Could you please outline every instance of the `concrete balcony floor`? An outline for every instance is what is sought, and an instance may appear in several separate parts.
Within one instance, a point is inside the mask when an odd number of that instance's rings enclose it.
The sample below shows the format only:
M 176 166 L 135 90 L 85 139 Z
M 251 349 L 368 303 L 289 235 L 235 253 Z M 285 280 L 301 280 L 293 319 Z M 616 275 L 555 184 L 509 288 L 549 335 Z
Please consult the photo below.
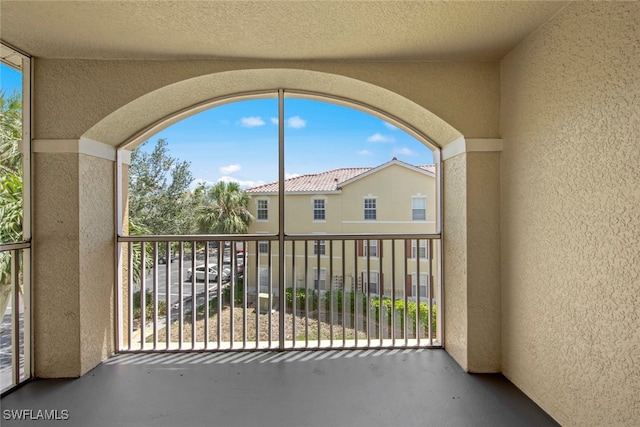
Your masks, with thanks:
M 79 379 L 34 380 L 2 398 L 2 426 L 53 425 L 76 426 L 243 426 L 412 426 L 535 426 L 558 425 L 544 411 L 501 375 L 475 375 L 465 373 L 444 350 L 367 350 L 216 353 L 120 354 L 106 361 Z M 69 419 L 65 421 L 11 421 L 6 419 L 6 411 L 19 409 L 44 410 L 68 410 Z

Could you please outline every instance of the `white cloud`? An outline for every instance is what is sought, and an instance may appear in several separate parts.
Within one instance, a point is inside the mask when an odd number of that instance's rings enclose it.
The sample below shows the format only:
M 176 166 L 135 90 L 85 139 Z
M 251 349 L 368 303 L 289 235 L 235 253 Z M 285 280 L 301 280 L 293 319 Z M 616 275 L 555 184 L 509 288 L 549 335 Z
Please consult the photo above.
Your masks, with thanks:
M 297 129 L 304 128 L 306 125 L 307 121 L 303 119 L 299 116 L 293 116 L 287 120 L 287 126 L 291 128 Z
M 390 143 L 395 141 L 395 139 L 391 137 L 383 135 L 379 133 L 375 133 L 375 134 L 367 138 L 367 141 L 373 143 Z
M 239 171 L 242 169 L 241 165 L 237 164 L 232 164 L 230 165 L 224 166 L 220 168 L 219 167 L 219 172 L 224 175 L 228 175 Z
M 368 156 L 373 155 L 373 152 L 372 152 L 368 150 L 361 150 L 357 152 L 358 155 L 363 156 Z
M 411 156 L 417 156 L 418 154 L 414 151 L 406 147 L 402 147 L 394 150 L 394 154 L 404 155 Z
M 295 173 L 285 173 L 285 179 L 289 179 L 294 178 L 301 176 L 301 174 Z
M 246 127 L 254 127 L 266 125 L 264 121 L 261 117 L 257 116 L 259 117 L 243 117 L 240 121 L 241 126 Z
M 395 126 L 389 123 L 385 122 L 383 122 L 385 126 L 386 127 L 391 130 L 396 130 L 399 129 Z
M 305 127 L 307 123 L 307 121 L 303 119 L 299 116 L 294 116 L 287 119 L 285 120 L 286 126 L 290 128 L 296 129 L 300 129 Z M 272 124 L 277 125 L 279 124 L 279 119 L 276 117 L 271 117 L 270 120 Z
M 262 185 L 266 184 L 265 183 L 265 181 L 260 180 L 256 181 L 248 180 L 240 180 L 234 177 L 228 176 L 223 176 L 218 179 L 218 182 L 233 182 L 238 183 L 240 187 L 244 189 Z

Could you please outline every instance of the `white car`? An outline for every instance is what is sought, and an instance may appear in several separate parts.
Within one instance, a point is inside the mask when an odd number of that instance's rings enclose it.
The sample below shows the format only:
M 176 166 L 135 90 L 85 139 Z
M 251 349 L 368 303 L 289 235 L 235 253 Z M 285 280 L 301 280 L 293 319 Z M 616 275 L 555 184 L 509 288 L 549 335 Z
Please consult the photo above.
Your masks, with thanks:
M 218 280 L 218 272 L 217 265 L 209 266 L 208 282 L 214 282 Z M 201 265 L 196 267 L 195 271 L 195 275 L 196 281 L 205 281 L 205 266 Z M 225 266 L 222 271 L 222 281 L 225 282 L 229 281 L 230 277 L 230 270 Z M 192 269 L 190 268 L 187 272 L 187 281 L 191 281 L 193 277 Z

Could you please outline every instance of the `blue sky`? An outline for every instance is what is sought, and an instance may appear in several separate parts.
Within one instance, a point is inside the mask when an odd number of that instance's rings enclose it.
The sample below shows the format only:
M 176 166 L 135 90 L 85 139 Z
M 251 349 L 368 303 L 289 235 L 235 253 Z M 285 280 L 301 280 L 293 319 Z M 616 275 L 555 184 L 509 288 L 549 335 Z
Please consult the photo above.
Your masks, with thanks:
M 3 64 L 0 64 L 0 82 L 1 90 L 4 91 L 5 95 L 11 95 L 15 91 L 21 92 L 22 88 L 22 76 L 21 72 L 15 70 Z
M 278 108 L 276 98 L 235 102 L 213 108 L 181 121 L 163 130 L 150 139 L 144 150 L 151 150 L 159 138 L 167 139 L 170 156 L 190 162 L 194 181 L 192 188 L 199 182 L 213 184 L 221 180 L 238 182 L 245 188 L 278 180 L 278 128 L 277 124 Z M 325 102 L 296 98 L 286 98 L 285 103 L 285 175 L 289 177 L 344 167 L 375 167 L 395 157 L 410 164 L 421 165 L 433 163 L 432 153 L 427 147 L 403 131 L 388 124 L 378 118 L 357 110 Z M 21 89 L 21 73 L 3 65 L 0 68 L 0 80 L 3 91 L 8 94 Z
M 191 163 L 191 170 L 196 182 L 214 183 L 220 180 L 238 181 L 244 188 L 278 180 L 278 151 L 277 98 L 235 102 L 206 111 L 179 122 L 160 132 L 150 139 L 149 150 L 158 138 L 165 138 L 168 142 L 171 155 Z M 411 164 L 431 164 L 433 160 L 431 151 L 413 137 L 378 118 L 353 109 L 329 103 L 288 97 L 285 101 L 285 173 L 287 177 L 319 172 L 340 167 L 373 167 L 388 161 L 394 157 Z

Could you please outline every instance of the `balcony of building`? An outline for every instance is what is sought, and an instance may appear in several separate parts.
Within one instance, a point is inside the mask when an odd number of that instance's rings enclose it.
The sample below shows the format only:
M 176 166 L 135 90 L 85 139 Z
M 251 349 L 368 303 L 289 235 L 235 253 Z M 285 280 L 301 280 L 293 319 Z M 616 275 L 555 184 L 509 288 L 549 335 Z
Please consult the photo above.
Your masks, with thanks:
M 68 410 L 69 421 L 89 425 L 179 425 L 220 418 L 220 425 L 266 420 L 265 424 L 350 425 L 381 420 L 386 424 L 503 425 L 538 424 L 634 426 L 640 424 L 639 302 L 640 200 L 638 133 L 640 4 L 633 2 L 86 2 L 1 1 L 1 40 L 14 52 L 1 58 L 25 74 L 24 132 L 23 138 L 25 209 L 23 242 L 0 247 L 11 259 L 3 290 L 10 289 L 5 319 L 14 336 L 0 358 L 11 366 L 9 384 L 26 383 L 2 397 L 2 410 Z M 303 348 L 249 348 L 251 340 L 216 350 L 219 335 L 205 341 L 182 332 L 182 353 L 172 348 L 177 341 L 162 341 L 162 315 L 155 310 L 138 324 L 129 318 L 129 290 L 122 247 L 130 244 L 119 230 L 123 213 L 117 209 L 126 161 L 122 148 L 140 142 L 181 118 L 237 98 L 267 94 L 283 97 L 292 93 L 364 107 L 429 140 L 438 153 L 442 181 L 441 292 L 425 302 L 440 317 L 413 348 L 346 348 L 303 349 L 319 337 L 302 337 Z M 361 291 L 365 306 L 376 297 L 373 282 L 343 273 L 341 283 Z M 151 300 L 160 299 L 161 282 L 150 271 Z M 315 288 L 312 256 L 304 287 Z M 384 322 L 364 331 L 374 343 Z M 277 235 L 271 245 L 285 245 L 285 235 Z M 383 334 L 408 337 L 383 326 Z M 248 315 L 256 308 L 247 296 Z

